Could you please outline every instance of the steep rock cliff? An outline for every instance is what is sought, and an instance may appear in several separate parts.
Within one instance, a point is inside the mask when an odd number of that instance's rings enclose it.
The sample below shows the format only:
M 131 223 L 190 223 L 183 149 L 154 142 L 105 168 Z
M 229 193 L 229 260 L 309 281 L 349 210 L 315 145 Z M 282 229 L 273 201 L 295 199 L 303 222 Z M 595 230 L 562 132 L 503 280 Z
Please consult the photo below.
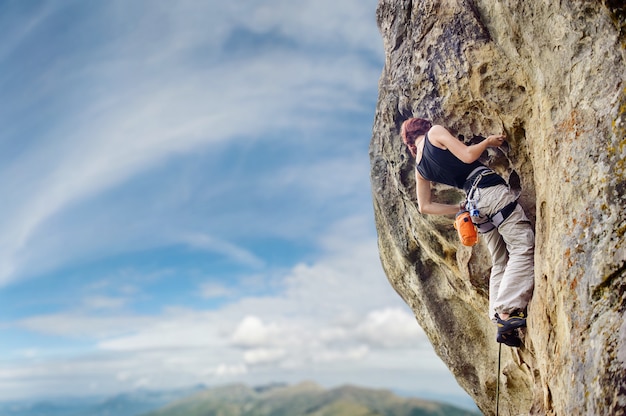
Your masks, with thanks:
M 522 349 L 503 347 L 500 381 L 500 415 L 626 415 L 626 113 L 626 7 L 622 1 L 492 0 L 381 0 L 376 13 L 387 57 L 379 85 L 379 99 L 370 147 L 372 189 L 381 261 L 391 284 L 412 310 L 440 357 L 485 414 L 495 414 L 498 345 L 495 341 L 496 330 L 487 315 L 489 256 L 482 244 L 469 249 L 459 244 L 450 218 L 419 214 L 415 195 L 414 164 L 399 135 L 400 123 L 410 116 L 423 116 L 446 126 L 467 143 L 480 136 L 506 132 L 509 145 L 484 153 L 482 160 L 503 175 L 520 194 L 520 200 L 536 230 L 535 287 Z M 459 202 L 464 196 L 458 191 L 438 185 L 432 190 L 437 201 Z

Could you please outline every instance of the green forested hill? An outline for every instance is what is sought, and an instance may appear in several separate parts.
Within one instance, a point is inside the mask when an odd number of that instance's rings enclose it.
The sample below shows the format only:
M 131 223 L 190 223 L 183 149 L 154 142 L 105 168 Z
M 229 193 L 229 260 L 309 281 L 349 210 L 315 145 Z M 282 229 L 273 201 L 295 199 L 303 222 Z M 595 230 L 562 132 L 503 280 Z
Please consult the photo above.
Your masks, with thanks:
M 452 406 L 429 401 L 409 398 L 401 398 L 386 390 L 376 390 L 347 386 L 330 390 L 326 390 L 312 383 L 304 383 L 293 386 L 283 386 L 266 389 L 253 389 L 243 385 L 234 385 L 210 389 L 173 403 L 159 410 L 146 414 L 145 416 L 303 416 L 439 416 L 472 416 L 478 414 Z

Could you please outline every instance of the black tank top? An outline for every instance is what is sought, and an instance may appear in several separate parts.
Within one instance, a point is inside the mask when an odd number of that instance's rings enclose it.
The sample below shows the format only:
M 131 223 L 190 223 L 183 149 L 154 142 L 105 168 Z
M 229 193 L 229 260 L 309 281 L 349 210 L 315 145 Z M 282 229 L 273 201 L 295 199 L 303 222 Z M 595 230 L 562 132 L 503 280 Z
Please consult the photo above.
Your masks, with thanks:
M 416 166 L 417 171 L 427 180 L 444 184 L 462 189 L 467 186 L 466 182 L 469 178 L 468 177 L 475 169 L 484 166 L 481 162 L 475 161 L 469 164 L 465 163 L 452 154 L 449 150 L 440 149 L 432 144 L 429 140 L 427 133 L 424 139 L 424 143 L 422 157 L 420 161 Z M 499 184 L 506 184 L 503 178 L 496 174 L 491 174 L 484 177 L 479 183 L 479 187 L 483 188 Z

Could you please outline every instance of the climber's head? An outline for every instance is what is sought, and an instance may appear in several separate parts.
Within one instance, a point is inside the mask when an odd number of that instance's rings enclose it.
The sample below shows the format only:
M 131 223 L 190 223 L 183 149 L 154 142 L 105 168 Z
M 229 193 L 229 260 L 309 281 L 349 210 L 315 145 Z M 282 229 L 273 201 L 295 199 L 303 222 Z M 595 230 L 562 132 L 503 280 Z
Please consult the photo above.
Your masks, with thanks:
M 403 141 L 407 146 L 412 155 L 415 157 L 417 153 L 417 150 L 415 142 L 418 137 L 425 134 L 429 131 L 433 124 L 429 120 L 418 118 L 410 118 L 403 122 L 401 129 L 401 134 Z

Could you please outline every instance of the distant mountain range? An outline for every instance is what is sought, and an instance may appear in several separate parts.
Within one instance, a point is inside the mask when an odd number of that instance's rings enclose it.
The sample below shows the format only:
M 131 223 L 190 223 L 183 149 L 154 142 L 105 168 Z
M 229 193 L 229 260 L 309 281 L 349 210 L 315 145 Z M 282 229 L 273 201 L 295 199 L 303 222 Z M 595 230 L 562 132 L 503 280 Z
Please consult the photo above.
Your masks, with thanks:
M 113 396 L 108 398 L 96 397 L 74 398 L 59 398 L 43 400 L 29 400 L 0 403 L 0 416 L 138 416 L 159 408 L 181 398 L 190 396 L 197 392 L 206 390 L 206 386 L 196 386 L 191 388 L 167 391 L 150 391 L 140 390 Z
M 0 416 L 301 416 L 431 416 L 476 416 L 480 413 L 441 403 L 412 398 L 402 398 L 387 390 L 379 390 L 348 386 L 332 389 L 325 389 L 314 383 L 307 382 L 291 386 L 278 384 L 254 388 L 241 384 L 210 388 L 199 386 L 191 389 L 165 392 L 149 392 L 143 391 L 115 396 L 105 400 L 89 399 L 73 400 L 69 399 L 32 403 L 0 403 Z
M 258 389 L 254 389 L 241 384 L 219 387 L 200 392 L 172 403 L 144 416 L 354 416 L 436 416 L 466 416 L 478 414 L 454 406 L 412 398 L 402 398 L 389 391 L 348 386 L 327 390 L 311 382 L 290 386 L 279 385 Z

